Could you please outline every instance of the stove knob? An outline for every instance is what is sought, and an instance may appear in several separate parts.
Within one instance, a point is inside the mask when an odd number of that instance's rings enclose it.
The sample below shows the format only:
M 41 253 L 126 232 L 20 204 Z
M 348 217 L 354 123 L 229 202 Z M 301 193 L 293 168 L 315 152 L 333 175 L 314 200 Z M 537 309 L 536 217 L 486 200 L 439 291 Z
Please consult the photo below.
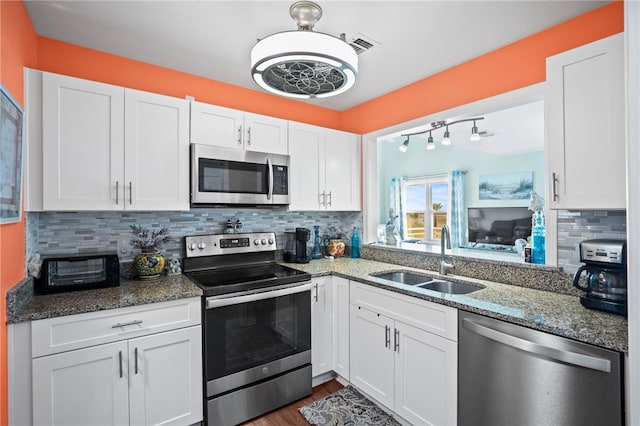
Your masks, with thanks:
M 267 242 L 266 239 L 262 239 L 261 242 L 262 245 L 266 245 Z
M 268 241 L 269 245 L 273 245 L 274 244 L 274 240 L 271 238 L 270 237 Z
M 192 243 L 188 246 L 189 250 L 194 251 L 196 248 L 197 247 L 195 243 Z
M 260 241 L 257 239 L 254 240 L 254 245 L 256 245 L 256 246 L 260 244 Z
M 201 241 L 198 245 L 198 247 L 200 250 L 204 250 L 207 246 L 206 243 L 202 242 Z

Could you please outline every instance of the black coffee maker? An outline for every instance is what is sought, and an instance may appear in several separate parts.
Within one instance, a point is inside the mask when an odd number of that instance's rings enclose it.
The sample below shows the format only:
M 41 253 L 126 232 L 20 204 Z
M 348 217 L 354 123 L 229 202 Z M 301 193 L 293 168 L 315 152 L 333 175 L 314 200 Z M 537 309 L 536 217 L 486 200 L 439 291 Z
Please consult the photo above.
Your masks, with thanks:
M 310 230 L 306 228 L 295 228 L 296 242 L 296 246 L 295 263 L 308 263 L 310 259 L 307 252 L 307 243 L 310 238 Z
M 626 260 L 626 241 L 613 239 L 594 239 L 582 241 L 579 246 L 580 252 L 580 260 L 585 264 L 576 271 L 573 280 L 573 285 L 586 293 L 580 297 L 581 304 L 587 308 L 596 309 L 622 315 L 627 315 L 627 283 Z M 585 279 L 580 278 L 586 272 Z

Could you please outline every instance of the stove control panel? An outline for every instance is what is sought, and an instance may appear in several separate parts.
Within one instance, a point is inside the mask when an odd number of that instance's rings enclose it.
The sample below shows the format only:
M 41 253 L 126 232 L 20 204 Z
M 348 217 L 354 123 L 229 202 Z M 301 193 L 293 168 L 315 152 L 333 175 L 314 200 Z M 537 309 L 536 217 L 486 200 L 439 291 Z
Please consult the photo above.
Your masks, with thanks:
M 195 257 L 245 253 L 274 251 L 277 249 L 275 233 L 249 233 L 227 234 L 218 234 L 194 236 L 185 237 L 185 244 L 187 257 Z

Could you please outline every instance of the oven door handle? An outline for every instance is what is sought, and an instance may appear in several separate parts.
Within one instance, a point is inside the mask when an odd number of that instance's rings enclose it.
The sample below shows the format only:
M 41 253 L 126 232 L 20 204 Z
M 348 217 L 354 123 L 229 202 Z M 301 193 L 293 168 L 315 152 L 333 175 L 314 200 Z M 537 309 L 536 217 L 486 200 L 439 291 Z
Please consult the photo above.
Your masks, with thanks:
M 240 295 L 221 298 L 217 297 L 210 297 L 206 299 L 206 309 L 209 309 L 239 304 L 251 302 L 273 298 L 298 293 L 300 293 L 311 290 L 312 286 L 311 282 L 305 282 L 304 284 L 295 286 L 249 294 L 245 295 Z

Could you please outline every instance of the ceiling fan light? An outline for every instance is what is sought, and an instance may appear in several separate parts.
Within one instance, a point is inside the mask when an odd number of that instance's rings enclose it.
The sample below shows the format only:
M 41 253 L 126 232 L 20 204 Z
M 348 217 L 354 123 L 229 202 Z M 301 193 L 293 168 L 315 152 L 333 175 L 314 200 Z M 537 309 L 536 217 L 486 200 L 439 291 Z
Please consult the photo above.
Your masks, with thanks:
M 323 98 L 343 93 L 355 84 L 358 71 L 358 59 L 356 51 L 342 39 L 326 34 L 312 31 L 313 25 L 322 16 L 321 8 L 313 2 L 296 2 L 290 9 L 291 16 L 298 22 L 298 30 L 276 33 L 259 40 L 251 51 L 251 73 L 257 84 L 269 91 L 284 96 L 298 98 Z

